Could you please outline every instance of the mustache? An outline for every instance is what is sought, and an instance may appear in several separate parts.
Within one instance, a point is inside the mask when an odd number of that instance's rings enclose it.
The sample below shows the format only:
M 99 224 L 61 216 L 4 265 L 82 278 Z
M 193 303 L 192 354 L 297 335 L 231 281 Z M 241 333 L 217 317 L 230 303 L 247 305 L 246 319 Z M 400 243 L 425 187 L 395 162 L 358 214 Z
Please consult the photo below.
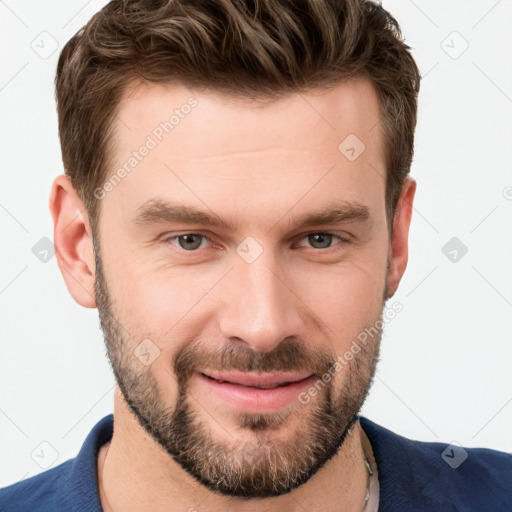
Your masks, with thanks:
M 290 337 L 285 339 L 270 351 L 266 352 L 257 352 L 246 346 L 232 343 L 215 348 L 207 345 L 201 341 L 185 344 L 178 352 L 174 360 L 174 371 L 179 384 L 186 384 L 194 372 L 206 370 L 251 372 L 260 373 L 286 371 L 306 371 L 320 377 L 326 373 L 336 362 L 335 355 L 329 353 L 324 349 L 312 350 L 295 338 Z

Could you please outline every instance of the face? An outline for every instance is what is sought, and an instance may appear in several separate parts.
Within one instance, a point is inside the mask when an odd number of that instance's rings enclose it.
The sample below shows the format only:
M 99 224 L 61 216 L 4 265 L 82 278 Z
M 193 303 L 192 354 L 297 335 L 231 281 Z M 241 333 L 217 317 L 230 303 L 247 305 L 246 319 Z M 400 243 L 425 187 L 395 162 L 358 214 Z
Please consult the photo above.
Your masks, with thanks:
M 178 87 L 142 86 L 124 97 L 115 134 L 116 149 L 110 177 L 126 166 L 97 193 L 102 205 L 96 236 L 96 300 L 114 374 L 127 403 L 140 424 L 182 468 L 211 490 L 230 496 L 257 498 L 282 495 L 305 482 L 336 454 L 351 428 L 370 387 L 378 356 L 382 313 L 387 292 L 389 241 L 385 204 L 385 166 L 377 96 L 368 81 L 357 81 L 264 104 Z M 372 328 L 378 332 L 365 345 L 357 341 L 359 334 Z M 350 359 L 346 354 L 356 342 L 359 349 Z

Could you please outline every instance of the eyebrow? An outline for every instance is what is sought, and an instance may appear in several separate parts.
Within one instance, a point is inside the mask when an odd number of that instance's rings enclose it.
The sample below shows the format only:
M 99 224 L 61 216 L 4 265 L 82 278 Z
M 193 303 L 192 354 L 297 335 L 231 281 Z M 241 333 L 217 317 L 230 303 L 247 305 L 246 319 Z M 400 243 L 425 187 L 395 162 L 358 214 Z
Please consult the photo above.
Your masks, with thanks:
M 169 223 L 197 224 L 221 228 L 227 231 L 237 231 L 238 223 L 235 217 L 224 219 L 211 211 L 199 210 L 193 207 L 156 198 L 148 201 L 136 209 L 133 220 L 136 224 Z M 370 210 L 367 206 L 355 201 L 330 202 L 322 208 L 314 210 L 296 217 L 292 216 L 287 223 L 288 228 L 292 227 L 297 229 L 325 224 L 334 224 L 355 221 L 364 221 L 370 218 Z

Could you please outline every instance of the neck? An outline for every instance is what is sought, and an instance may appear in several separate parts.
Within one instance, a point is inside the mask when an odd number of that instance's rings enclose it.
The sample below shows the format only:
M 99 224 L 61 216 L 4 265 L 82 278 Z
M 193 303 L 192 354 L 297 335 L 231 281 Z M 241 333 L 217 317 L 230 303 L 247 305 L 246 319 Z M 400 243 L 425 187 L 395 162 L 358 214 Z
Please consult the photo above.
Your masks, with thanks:
M 97 461 L 98 483 L 101 505 L 105 512 L 150 510 L 157 512 L 171 509 L 192 511 L 206 509 L 212 512 L 233 512 L 269 510 L 277 511 L 344 512 L 362 510 L 367 488 L 367 473 L 362 445 L 361 428 L 358 422 L 351 429 L 338 453 L 306 483 L 287 494 L 274 498 L 244 500 L 217 494 L 203 486 L 181 468 L 140 426 L 136 418 L 127 407 L 121 394 L 116 387 L 114 410 L 114 432 L 111 442 L 101 447 Z

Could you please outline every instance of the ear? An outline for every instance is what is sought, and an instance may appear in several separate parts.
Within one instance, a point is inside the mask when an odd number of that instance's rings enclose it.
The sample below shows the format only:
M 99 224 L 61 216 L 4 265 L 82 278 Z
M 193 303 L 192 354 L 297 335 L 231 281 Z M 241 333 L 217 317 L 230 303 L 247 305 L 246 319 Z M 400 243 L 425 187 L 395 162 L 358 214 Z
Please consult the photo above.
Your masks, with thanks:
M 413 204 L 416 188 L 416 183 L 413 178 L 408 177 L 403 184 L 395 212 L 393 222 L 393 230 L 391 236 L 391 242 L 389 247 L 388 260 L 388 271 L 387 280 L 386 297 L 390 298 L 395 294 L 408 262 L 408 236 L 413 208 Z
M 53 182 L 50 199 L 50 208 L 54 224 L 54 242 L 57 261 L 69 291 L 76 302 L 84 307 L 91 308 L 96 307 L 94 292 L 95 262 L 91 230 L 87 213 L 83 203 L 71 183 L 69 176 L 63 174 L 58 176 Z

